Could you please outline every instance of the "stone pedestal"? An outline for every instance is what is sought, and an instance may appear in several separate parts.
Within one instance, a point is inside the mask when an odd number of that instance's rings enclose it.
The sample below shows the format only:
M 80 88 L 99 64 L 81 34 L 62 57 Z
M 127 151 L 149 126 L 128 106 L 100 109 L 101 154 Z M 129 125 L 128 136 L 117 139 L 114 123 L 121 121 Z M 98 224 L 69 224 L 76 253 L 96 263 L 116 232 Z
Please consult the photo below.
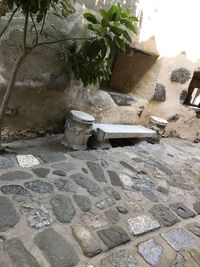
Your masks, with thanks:
M 86 113 L 80 111 L 74 110 L 73 110 L 69 112 L 68 117 L 65 124 L 65 130 L 66 128 L 62 141 L 62 145 L 66 146 L 75 150 L 83 150 L 87 148 L 87 143 L 88 139 L 92 134 L 92 126 L 95 119 L 94 117 Z
M 164 134 L 165 133 L 165 129 L 168 123 L 168 121 L 162 118 L 156 116 L 152 116 L 150 117 L 149 128 L 150 128 L 156 132 L 156 137 L 152 138 L 148 138 L 148 142 L 149 141 L 153 143 L 159 143 L 159 142 L 161 138 Z

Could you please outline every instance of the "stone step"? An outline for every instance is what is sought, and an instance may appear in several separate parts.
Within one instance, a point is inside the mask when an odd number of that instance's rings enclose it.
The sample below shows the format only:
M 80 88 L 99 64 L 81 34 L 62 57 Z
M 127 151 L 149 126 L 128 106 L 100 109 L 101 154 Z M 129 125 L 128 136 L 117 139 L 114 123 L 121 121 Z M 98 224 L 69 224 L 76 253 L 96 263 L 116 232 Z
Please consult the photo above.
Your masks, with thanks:
M 126 138 L 141 138 L 154 137 L 156 136 L 156 132 L 152 130 L 147 128 L 140 125 L 133 125 L 113 124 L 95 124 L 97 123 L 93 124 L 93 133 L 97 140 L 102 141 L 109 139 Z

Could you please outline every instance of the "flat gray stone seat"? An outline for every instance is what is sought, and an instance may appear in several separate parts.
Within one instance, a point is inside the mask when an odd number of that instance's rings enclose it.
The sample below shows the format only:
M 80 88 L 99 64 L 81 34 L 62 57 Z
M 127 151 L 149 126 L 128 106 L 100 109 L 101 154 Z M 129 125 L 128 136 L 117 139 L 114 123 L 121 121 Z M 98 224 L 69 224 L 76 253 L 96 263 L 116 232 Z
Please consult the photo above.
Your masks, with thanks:
M 142 126 L 138 125 L 133 125 L 113 124 L 98 124 L 94 123 L 93 126 L 93 133 L 95 137 L 96 137 L 98 141 L 103 141 L 109 139 L 128 138 L 143 138 L 154 137 L 156 136 L 156 132 L 152 130 Z

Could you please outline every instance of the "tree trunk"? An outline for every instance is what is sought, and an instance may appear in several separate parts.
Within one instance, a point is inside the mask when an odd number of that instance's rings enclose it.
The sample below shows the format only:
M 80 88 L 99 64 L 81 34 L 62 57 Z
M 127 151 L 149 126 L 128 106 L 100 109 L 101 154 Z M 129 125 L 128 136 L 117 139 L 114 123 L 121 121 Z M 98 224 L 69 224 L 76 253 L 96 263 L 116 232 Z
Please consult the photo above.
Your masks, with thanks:
M 13 69 L 11 73 L 11 76 L 9 80 L 7 88 L 4 94 L 0 108 L 0 147 L 1 149 L 2 137 L 2 126 L 5 113 L 7 107 L 11 96 L 12 90 L 14 87 L 18 72 L 19 69 L 25 58 L 30 52 L 25 49 L 20 55 L 14 64 Z

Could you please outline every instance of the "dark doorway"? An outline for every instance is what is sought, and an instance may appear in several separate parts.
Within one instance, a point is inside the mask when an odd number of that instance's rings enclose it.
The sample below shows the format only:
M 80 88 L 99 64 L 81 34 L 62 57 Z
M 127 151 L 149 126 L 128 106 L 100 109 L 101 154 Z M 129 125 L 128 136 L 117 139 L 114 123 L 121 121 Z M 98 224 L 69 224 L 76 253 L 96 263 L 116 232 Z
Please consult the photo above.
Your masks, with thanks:
M 194 74 L 189 87 L 188 92 L 186 99 L 184 103 L 186 105 L 192 106 L 200 108 L 200 72 L 194 72 Z

